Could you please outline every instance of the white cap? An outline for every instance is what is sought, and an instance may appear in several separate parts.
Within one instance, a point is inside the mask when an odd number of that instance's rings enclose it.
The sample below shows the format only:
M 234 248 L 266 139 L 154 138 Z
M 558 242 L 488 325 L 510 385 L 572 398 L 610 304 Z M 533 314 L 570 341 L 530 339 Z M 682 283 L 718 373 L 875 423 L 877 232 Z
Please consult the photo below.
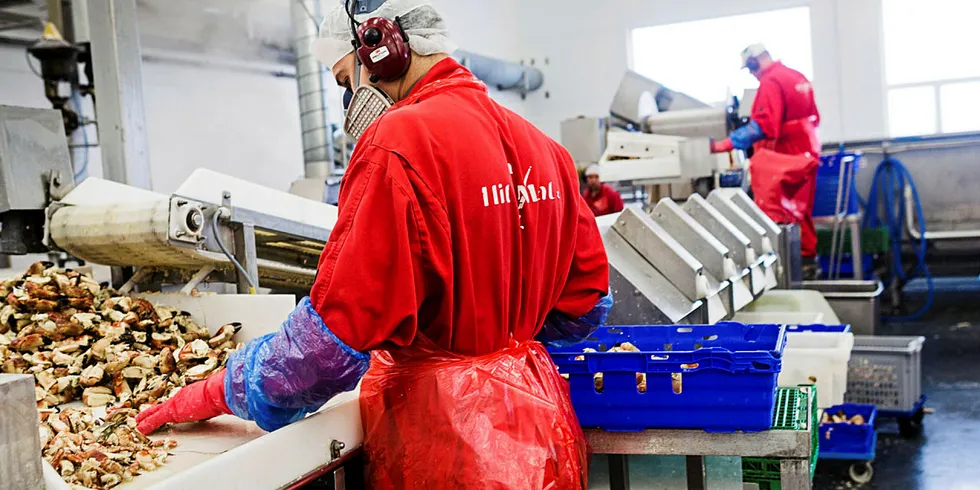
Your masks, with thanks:
M 393 20 L 399 16 L 401 25 L 408 36 L 411 50 L 422 56 L 439 53 L 451 54 L 458 48 L 448 37 L 448 31 L 444 19 L 431 4 L 430 0 L 386 0 L 371 13 L 355 15 L 356 21 L 361 22 L 373 17 L 381 17 Z M 320 37 L 311 43 L 311 51 L 315 58 L 328 68 L 332 68 L 340 60 L 353 51 L 352 42 L 354 38 L 344 0 L 340 0 L 335 7 L 326 13 L 319 29 Z
M 585 176 L 600 176 L 600 168 L 598 164 L 590 164 L 586 169 L 584 173 Z
M 750 58 L 755 58 L 767 52 L 766 48 L 762 43 L 757 43 L 749 46 L 744 49 L 741 54 L 742 68 L 747 68 L 747 63 Z

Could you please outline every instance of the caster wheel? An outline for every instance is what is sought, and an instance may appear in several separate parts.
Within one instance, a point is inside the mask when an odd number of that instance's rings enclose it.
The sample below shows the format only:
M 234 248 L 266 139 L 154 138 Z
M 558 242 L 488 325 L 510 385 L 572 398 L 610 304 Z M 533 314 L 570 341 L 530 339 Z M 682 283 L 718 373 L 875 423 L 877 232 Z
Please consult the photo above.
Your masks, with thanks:
M 920 410 L 916 414 L 911 417 L 902 418 L 898 419 L 899 427 L 901 436 L 907 438 L 913 438 L 921 435 L 923 425 L 924 411 Z
M 870 463 L 866 462 L 861 463 L 855 463 L 850 466 L 848 472 L 850 477 L 855 483 L 862 484 L 870 482 L 873 476 L 873 469 Z

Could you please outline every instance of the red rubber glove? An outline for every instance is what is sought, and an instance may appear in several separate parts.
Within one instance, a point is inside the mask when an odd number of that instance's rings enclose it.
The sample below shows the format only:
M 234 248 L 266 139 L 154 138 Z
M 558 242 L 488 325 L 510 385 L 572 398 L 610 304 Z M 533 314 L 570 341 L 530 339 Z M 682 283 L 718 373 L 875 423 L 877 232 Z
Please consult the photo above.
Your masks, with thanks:
M 180 423 L 206 420 L 221 415 L 232 413 L 225 400 L 225 369 L 223 368 L 204 380 L 181 388 L 173 397 L 162 403 L 149 408 L 138 414 L 136 418 L 138 431 L 145 435 L 152 433 L 160 427 L 168 423 Z
M 723 153 L 732 151 L 734 148 L 733 144 L 730 138 L 726 138 L 725 140 L 720 141 L 716 141 L 712 140 L 710 144 L 711 148 L 711 153 Z

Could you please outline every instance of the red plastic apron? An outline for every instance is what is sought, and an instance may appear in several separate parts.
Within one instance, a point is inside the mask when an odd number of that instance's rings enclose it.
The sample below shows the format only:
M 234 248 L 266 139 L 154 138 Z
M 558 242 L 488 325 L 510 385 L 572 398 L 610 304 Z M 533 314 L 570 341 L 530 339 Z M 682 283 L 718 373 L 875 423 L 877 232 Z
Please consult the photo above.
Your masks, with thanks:
M 767 140 L 757 143 L 750 165 L 751 184 L 756 204 L 775 222 L 783 224 L 797 223 L 801 230 L 801 254 L 805 257 L 816 256 L 816 234 L 812 216 L 812 211 L 816 188 L 816 176 L 819 163 L 819 145 L 813 125 L 808 119 L 788 121 L 781 128 L 781 134 L 778 140 Z
M 410 348 L 374 352 L 370 369 L 361 383 L 360 403 L 367 461 L 366 477 L 370 488 L 377 490 L 500 489 L 530 490 L 539 489 L 583 489 L 587 487 L 588 451 L 584 435 L 572 408 L 567 383 L 561 377 L 543 346 L 535 341 L 515 343 L 505 349 L 482 357 L 464 357 L 445 351 L 420 334 Z

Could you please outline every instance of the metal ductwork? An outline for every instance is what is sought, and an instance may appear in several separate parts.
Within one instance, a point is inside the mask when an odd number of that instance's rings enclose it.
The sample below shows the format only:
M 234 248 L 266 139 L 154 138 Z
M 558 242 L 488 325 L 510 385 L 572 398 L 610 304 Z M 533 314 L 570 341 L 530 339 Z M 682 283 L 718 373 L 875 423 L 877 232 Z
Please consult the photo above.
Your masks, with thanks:
M 539 89 L 543 83 L 543 74 L 539 69 L 489 57 L 458 49 L 453 55 L 455 59 L 470 70 L 475 76 L 488 85 L 499 90 L 511 90 L 519 92 L 523 95 Z
M 326 178 L 333 170 L 334 142 L 331 136 L 332 128 L 328 118 L 327 104 L 325 88 L 327 83 L 333 83 L 332 79 L 326 79 L 326 71 L 312 54 L 309 44 L 318 37 L 318 27 L 314 19 L 322 16 L 322 0 L 292 0 L 291 5 L 291 16 L 293 25 L 296 56 L 296 76 L 298 87 L 304 161 L 304 176 L 309 179 Z

